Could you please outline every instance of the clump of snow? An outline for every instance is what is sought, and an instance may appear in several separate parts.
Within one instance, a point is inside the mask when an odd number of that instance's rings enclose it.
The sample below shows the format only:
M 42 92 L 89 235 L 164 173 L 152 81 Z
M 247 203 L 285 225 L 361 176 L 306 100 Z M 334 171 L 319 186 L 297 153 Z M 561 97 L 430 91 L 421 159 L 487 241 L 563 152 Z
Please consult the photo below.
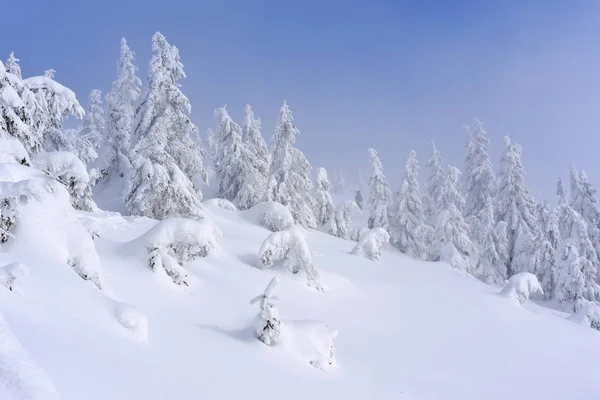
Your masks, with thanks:
M 85 114 L 85 112 L 77 100 L 74 92 L 73 91 L 57 82 L 50 77 L 46 76 L 35 76 L 23 80 L 23 85 L 34 92 L 41 90 L 47 92 L 52 93 L 54 98 L 57 103 L 56 106 L 66 115 L 67 113 L 73 115 L 77 118 L 82 118 Z
M 374 261 L 378 261 L 381 253 L 381 249 L 384 244 L 389 242 L 390 237 L 387 231 L 383 228 L 379 227 L 375 227 L 367 232 L 364 232 L 360 239 L 351 252 L 351 254 L 365 257 Z
M 148 339 L 148 319 L 146 315 L 136 308 L 128 304 L 120 302 L 117 302 L 115 309 L 115 315 L 119 323 L 124 327 L 132 331 L 135 337 L 142 343 L 147 343 Z
M 323 291 L 323 287 L 320 281 L 320 276 L 312 262 L 312 255 L 305 238 L 301 231 L 298 227 L 294 226 L 283 231 L 273 232 L 266 238 L 262 244 L 258 254 L 260 261 L 260 267 L 265 268 L 273 267 L 274 261 L 283 260 L 283 266 L 294 274 L 303 269 L 306 273 L 309 286 L 316 288 L 318 290 Z
M 27 352 L 23 348 L 21 344 L 0 313 L 0 392 L 9 396 L 8 399 L 51 400 L 58 400 L 60 397 L 53 383 L 47 375 Z
M 529 299 L 530 295 L 537 293 L 541 295 L 544 293 L 541 285 L 537 278 L 534 274 L 526 272 L 522 272 L 511 276 L 499 294 L 513 300 L 522 305 Z
M 0 163 L 15 163 L 23 165 L 29 165 L 30 163 L 29 156 L 22 143 L 17 139 L 11 136 L 7 135 L 0 135 Z
M 336 342 L 339 332 L 331 328 L 326 324 L 316 321 L 285 321 L 282 325 L 282 329 L 284 337 L 283 346 L 285 350 L 298 356 L 309 363 L 314 367 L 321 370 L 325 370 L 332 366 L 335 361 L 336 353 Z
M 370 229 L 366 227 L 362 227 L 364 228 L 356 229 L 352 229 L 350 233 L 350 236 L 351 240 L 358 242 L 364 235 L 370 231 Z
M 260 302 L 259 306 L 260 310 L 255 319 L 254 326 L 256 337 L 268 346 L 276 346 L 281 340 L 281 324 L 278 311 L 275 307 L 275 303 L 278 301 L 278 297 L 273 295 L 273 291 L 275 287 L 279 282 L 277 277 L 274 277 L 270 282 L 264 291 L 264 293 L 251 300 L 250 304 L 253 305 Z
M 600 306 L 596 302 L 586 301 L 581 306 L 578 311 L 571 315 L 568 319 L 573 322 L 584 325 L 593 329 L 600 330 Z
M 288 208 L 277 202 L 270 201 L 260 203 L 245 212 L 251 221 L 257 223 L 273 232 L 276 232 L 284 230 L 294 225 L 294 220 Z
M 34 161 L 35 165 L 66 186 L 71 196 L 71 202 L 74 208 L 86 211 L 94 211 L 98 209 L 92 198 L 92 193 L 90 183 L 90 178 L 84 164 L 77 156 L 70 152 L 62 151 L 57 151 L 53 152 L 45 152 L 36 157 Z
M 173 217 L 159 222 L 144 234 L 124 245 L 147 249 L 149 256 L 149 263 L 152 270 L 162 269 L 171 277 L 176 284 L 189 286 L 187 282 L 187 272 L 182 268 L 182 264 L 198 257 L 206 257 L 210 251 L 216 249 L 223 236 L 220 230 L 213 222 L 206 218 L 198 220 L 177 217 Z
M 13 286 L 17 278 L 27 275 L 29 271 L 27 267 L 23 264 L 18 262 L 14 262 L 5 266 L 0 267 L 0 283 L 11 291 L 13 290 Z
M 230 201 L 226 199 L 222 198 L 215 198 L 207 200 L 204 203 L 208 205 L 213 205 L 222 209 L 233 211 L 237 211 L 237 207 Z

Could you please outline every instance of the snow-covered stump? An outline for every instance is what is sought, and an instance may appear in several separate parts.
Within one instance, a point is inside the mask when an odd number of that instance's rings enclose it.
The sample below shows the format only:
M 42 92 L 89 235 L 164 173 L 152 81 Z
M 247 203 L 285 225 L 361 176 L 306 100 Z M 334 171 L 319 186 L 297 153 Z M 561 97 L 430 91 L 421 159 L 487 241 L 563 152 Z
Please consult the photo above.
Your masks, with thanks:
M 206 218 L 196 220 L 174 217 L 159 222 L 146 233 L 126 244 L 126 246 L 141 247 L 146 249 L 148 253 L 148 260 L 150 268 L 154 270 L 161 269 L 178 285 L 189 286 L 187 279 L 187 273 L 182 266 L 185 262 L 201 257 L 206 257 L 211 251 L 215 250 L 222 237 L 222 233 L 214 223 Z
M 314 367 L 321 370 L 326 370 L 334 364 L 336 356 L 336 343 L 339 333 L 336 329 L 330 328 L 327 324 L 317 321 L 284 321 L 282 329 L 285 339 L 283 343 L 284 350 L 294 353 Z
M 278 301 L 278 297 L 273 295 L 273 291 L 275 287 L 279 282 L 277 277 L 274 277 L 267 286 L 263 294 L 260 295 L 251 300 L 250 304 L 253 305 L 260 302 L 259 306 L 260 310 L 259 314 L 256 316 L 254 324 L 254 329 L 256 337 L 268 346 L 276 346 L 281 340 L 281 324 L 278 311 L 275 307 L 275 303 Z
M 124 327 L 131 331 L 134 337 L 139 341 L 143 343 L 148 343 L 148 320 L 147 316 L 136 308 L 125 303 L 117 302 L 115 308 L 115 315 L 118 322 Z
M 544 293 L 542 287 L 537 278 L 533 273 L 523 272 L 512 276 L 505 285 L 499 294 L 502 296 L 512 300 L 518 304 L 523 305 L 528 300 L 530 295 L 537 293 L 541 295 Z
M 581 324 L 596 330 L 600 331 L 600 306 L 594 302 L 587 301 L 581 305 L 578 311 L 571 315 L 568 319 L 569 320 L 575 323 Z
M 351 254 L 367 258 L 373 261 L 378 261 L 381 253 L 381 249 L 384 244 L 389 242 L 390 236 L 386 230 L 380 227 L 376 227 L 363 234 L 360 239 L 351 252 Z
M 258 254 L 261 268 L 269 268 L 273 266 L 274 262 L 281 260 L 284 267 L 294 274 L 299 272 L 302 268 L 306 273 L 308 286 L 313 287 L 322 292 L 324 289 L 320 280 L 320 276 L 312 261 L 312 255 L 303 234 L 297 227 L 292 227 L 286 230 L 271 233 L 262 244 Z
M 18 262 L 14 262 L 5 266 L 0 267 L 0 284 L 1 284 L 11 291 L 13 291 L 14 284 L 17 279 L 28 274 L 29 270 L 24 264 Z

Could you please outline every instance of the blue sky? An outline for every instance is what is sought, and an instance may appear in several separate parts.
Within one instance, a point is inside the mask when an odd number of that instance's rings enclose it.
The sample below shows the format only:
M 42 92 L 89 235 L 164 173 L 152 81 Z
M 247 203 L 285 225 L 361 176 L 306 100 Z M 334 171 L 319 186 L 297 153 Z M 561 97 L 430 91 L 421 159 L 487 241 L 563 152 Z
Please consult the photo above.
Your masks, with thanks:
M 367 169 L 367 147 L 378 149 L 393 189 L 397 186 L 405 157 L 411 149 L 416 150 L 425 176 L 424 166 L 433 138 L 447 161 L 462 169 L 466 143 L 462 127 L 476 117 L 482 119 L 492 140 L 492 160 L 497 164 L 504 134 L 523 145 L 527 180 L 537 197 L 554 197 L 556 177 L 567 177 L 571 163 L 587 172 L 593 182 L 600 185 L 600 125 L 596 117 L 600 108 L 600 3 L 593 1 L 399 1 L 340 1 L 322 0 L 286 1 L 42 1 L 12 2 L 10 16 L 0 24 L 0 54 L 3 59 L 15 50 L 25 76 L 40 74 L 48 67 L 57 70 L 56 79 L 74 90 L 85 107 L 89 90 L 98 88 L 106 92 L 115 78 L 120 36 L 125 36 L 134 52 L 143 78 L 151 52 L 151 35 L 159 29 L 179 50 L 188 78 L 182 81 L 182 89 L 192 102 L 192 118 L 202 131 L 213 126 L 212 111 L 226 103 L 233 117 L 240 120 L 244 103 L 251 103 L 263 121 L 263 134 L 270 139 L 282 100 L 289 102 L 301 133 L 296 144 L 306 153 L 313 166 L 342 167 L 352 181 L 359 168 Z

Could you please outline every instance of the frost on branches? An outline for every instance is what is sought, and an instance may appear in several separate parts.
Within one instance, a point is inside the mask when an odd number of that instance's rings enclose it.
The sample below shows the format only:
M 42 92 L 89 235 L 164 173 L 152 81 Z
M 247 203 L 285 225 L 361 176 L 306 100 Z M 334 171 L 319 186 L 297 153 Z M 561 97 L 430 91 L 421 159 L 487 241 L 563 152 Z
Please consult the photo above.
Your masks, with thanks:
M 86 211 L 93 211 L 97 210 L 97 206 L 92 198 L 92 191 L 90 185 L 90 178 L 83 163 L 72 153 L 64 151 L 58 151 L 54 152 L 46 152 L 41 154 L 35 159 L 35 163 L 41 170 L 45 171 L 48 175 L 62 183 L 67 189 L 70 195 L 72 206 L 76 209 Z
M 328 179 L 327 172 L 324 168 L 321 167 L 316 170 L 315 192 L 316 210 L 317 225 L 322 226 L 326 225 L 329 220 L 334 209 L 331 193 L 332 186 Z
M 314 200 L 311 194 L 312 185 L 310 177 L 311 166 L 302 152 L 293 147 L 296 136 L 299 132 L 293 123 L 292 112 L 285 101 L 281 108 L 276 130 L 273 140 L 272 157 L 269 175 L 265 197 L 267 201 L 275 201 L 284 205 L 290 210 L 295 222 L 306 227 L 315 228 L 317 222 L 313 212 L 314 208 Z
M 255 333 L 258 339 L 269 346 L 276 346 L 281 340 L 281 323 L 278 311 L 274 305 L 278 301 L 278 297 L 273 295 L 273 291 L 275 287 L 279 282 L 277 277 L 274 277 L 267 286 L 263 294 L 260 295 L 251 300 L 250 304 L 253 305 L 259 302 L 259 312 L 255 319 L 254 326 Z
M 27 267 L 23 264 L 18 262 L 13 262 L 13 263 L 0 267 L 0 282 L 3 286 L 12 291 L 16 280 L 21 277 L 27 275 L 29 271 Z
M 369 179 L 369 198 L 370 212 L 368 222 L 369 229 L 376 227 L 387 229 L 389 225 L 388 216 L 388 209 L 391 199 L 391 193 L 384 174 L 382 164 L 377 153 L 374 149 L 370 148 L 368 151 L 370 159 L 371 169 L 371 175 Z
M 306 272 L 308 286 L 312 287 L 320 291 L 324 290 L 320 280 L 320 276 L 313 264 L 311 253 L 305 238 L 299 228 L 292 227 L 286 230 L 272 233 L 264 240 L 259 251 L 260 265 L 263 268 L 268 268 L 273 266 L 274 262 L 282 259 L 284 267 L 294 274 L 302 269 Z
M 117 78 L 113 83 L 112 87 L 106 98 L 107 110 L 107 128 L 108 140 L 112 146 L 107 174 L 113 173 L 120 177 L 124 177 L 130 169 L 131 163 L 129 157 L 131 134 L 134 128 L 135 109 L 141 93 L 141 81 L 136 74 L 138 69 L 133 63 L 135 54 L 128 46 L 126 41 L 123 37 L 120 42 L 120 59 L 117 65 Z
M 149 266 L 156 272 L 163 271 L 172 279 L 175 284 L 188 286 L 186 270 L 183 268 L 183 264 L 199 257 L 205 257 L 216 248 L 222 237 L 222 233 L 213 222 L 205 218 L 198 221 L 185 218 L 170 218 L 159 222 L 147 232 L 138 238 L 126 244 L 126 246 L 145 250 L 149 256 Z
M 523 272 L 514 275 L 510 278 L 499 294 L 510 299 L 521 305 L 523 305 L 529 298 L 531 294 L 536 294 L 542 295 L 544 292 L 536 276 L 531 273 Z
M 391 212 L 390 231 L 392 242 L 401 252 L 418 259 L 424 259 L 426 256 L 426 243 L 430 233 L 428 227 L 425 223 L 425 219 L 421 201 L 419 194 L 418 171 L 418 163 L 415 151 L 411 151 L 406 161 L 404 175 L 399 192 Z
M 529 188 L 525 183 L 525 172 L 521 161 L 522 149 L 520 145 L 512 143 L 509 138 L 505 136 L 504 143 L 504 151 L 500 161 L 500 165 L 498 177 L 497 212 L 497 220 L 506 222 L 508 238 L 508 258 L 506 266 L 508 277 L 520 272 L 533 272 L 536 268 L 535 264 L 536 256 L 530 252 L 537 250 L 535 241 L 539 229 L 536 217 L 536 205 Z
M 354 201 L 348 200 L 339 205 L 332 214 L 329 219 L 328 228 L 330 234 L 343 239 L 350 239 L 352 231 L 352 220 L 351 215 L 353 211 L 360 211 L 359 207 Z
M 351 254 L 364 257 L 374 261 L 378 261 L 381 254 L 381 249 L 384 244 L 389 242 L 390 237 L 387 231 L 380 227 L 375 227 L 364 233 L 359 240 L 351 252 Z
M 188 100 L 179 89 L 178 80 L 185 77 L 177 48 L 170 45 L 158 31 L 153 37 L 153 54 L 149 68 L 147 86 L 136 114 L 132 153 L 132 171 L 126 183 L 122 197 L 130 214 L 162 219 L 172 216 L 184 216 L 197 215 L 200 209 L 201 193 L 191 180 L 197 175 L 205 179 L 206 175 L 199 150 L 190 135 L 197 130 L 188 117 L 191 108 Z
M 464 204 L 464 200 L 458 190 L 457 187 L 460 171 L 456 167 L 448 166 L 445 172 L 443 181 L 439 187 L 439 192 L 438 196 L 440 208 L 440 212 L 437 218 L 437 223 L 433 240 L 431 259 L 434 261 L 446 261 L 453 267 L 471 273 L 473 272 L 472 258 L 475 253 L 475 248 L 470 238 L 469 228 L 462 216 L 461 210 Z

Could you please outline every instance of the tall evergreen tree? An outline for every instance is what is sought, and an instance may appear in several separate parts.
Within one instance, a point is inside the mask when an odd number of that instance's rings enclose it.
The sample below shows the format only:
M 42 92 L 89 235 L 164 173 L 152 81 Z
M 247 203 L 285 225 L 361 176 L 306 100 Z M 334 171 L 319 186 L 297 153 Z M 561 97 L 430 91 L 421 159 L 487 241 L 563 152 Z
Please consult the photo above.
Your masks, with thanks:
M 22 88 L 22 83 L 19 78 L 6 70 L 4 64 L 0 61 L 0 138 L 3 140 L 10 140 L 16 149 L 10 149 L 5 145 L 6 148 L 0 149 L 3 156 L 3 162 L 13 161 L 17 163 L 25 164 L 29 164 L 29 156 L 33 153 L 40 147 L 40 143 L 39 139 L 32 130 L 30 126 L 31 122 L 25 103 L 17 91 Z
M 390 205 L 391 197 L 391 192 L 388 186 L 387 180 L 384 174 L 382 164 L 377 153 L 373 148 L 368 149 L 371 167 L 371 175 L 369 179 L 369 198 L 370 212 L 368 222 L 368 228 L 371 229 L 376 227 L 380 227 L 385 229 L 389 229 L 388 209 Z
M 219 179 L 219 196 L 236 203 L 239 203 L 239 196 L 243 180 L 247 178 L 249 165 L 248 166 L 247 152 L 242 141 L 242 130 L 239 125 L 232 120 L 225 107 L 215 110 L 215 120 L 219 126 L 219 141 L 217 157 L 215 168 L 216 175 Z
M 14 75 L 20 80 L 22 80 L 22 76 L 21 69 L 18 63 L 20 60 L 14 56 L 14 52 L 11 52 L 7 60 L 6 61 L 5 66 L 6 72 L 10 73 Z
M 80 130 L 81 146 L 78 150 L 81 159 L 88 168 L 98 157 L 98 152 L 101 143 L 106 133 L 106 123 L 104 117 L 104 112 L 102 106 L 102 94 L 100 90 L 95 89 L 90 92 L 88 100 L 88 110 L 82 121 L 82 126 Z
M 327 224 L 332 216 L 334 209 L 331 193 L 332 186 L 328 179 L 327 171 L 322 167 L 317 169 L 316 173 L 315 190 L 315 194 L 314 196 L 316 204 L 316 208 L 315 215 L 319 226 L 323 226 Z
M 557 184 L 557 191 L 558 203 L 559 205 L 566 204 L 567 204 L 567 196 L 566 192 L 562 178 L 559 177 Z
M 440 208 L 440 189 L 442 184 L 445 180 L 445 173 L 443 165 L 443 160 L 440 153 L 437 149 L 434 142 L 432 140 L 432 153 L 427 163 L 428 171 L 429 171 L 425 189 L 424 199 L 423 200 L 425 216 L 427 223 L 431 226 L 435 227 L 437 223 L 437 218 Z
M 425 223 L 425 218 L 419 193 L 418 172 L 419 168 L 416 153 L 411 150 L 405 163 L 404 175 L 395 205 L 395 209 L 391 210 L 390 231 L 390 235 L 392 239 L 392 243 L 402 252 L 418 259 L 424 259 L 426 256 L 426 242 L 429 235 L 428 227 Z
M 308 227 L 316 227 L 316 219 L 313 213 L 314 203 L 311 193 L 312 184 L 310 178 L 310 172 L 312 168 L 302 152 L 293 147 L 296 137 L 299 132 L 293 123 L 292 112 L 285 101 L 281 108 L 276 130 L 273 140 L 271 163 L 265 196 L 266 200 L 279 202 L 289 209 L 296 223 Z
M 268 177 L 270 157 L 268 148 L 260 131 L 261 127 L 260 119 L 256 118 L 250 105 L 246 105 L 244 109 L 244 126 L 242 136 L 243 145 L 245 150 L 244 155 L 247 168 L 246 173 L 247 177 L 242 180 L 239 197 L 240 207 L 242 209 L 250 208 L 257 204 L 263 196 L 265 191 Z
M 171 216 L 183 216 L 197 214 L 200 207 L 201 192 L 195 188 L 191 180 L 196 174 L 205 175 L 200 152 L 190 135 L 196 130 L 188 115 L 191 108 L 188 100 L 179 89 L 178 80 L 185 77 L 177 48 L 169 44 L 163 35 L 158 32 L 152 38 L 152 48 L 154 53 L 150 62 L 147 84 L 135 117 L 132 153 L 132 171 L 124 189 L 123 198 L 130 213 L 161 219 Z
M 137 75 L 138 68 L 133 64 L 135 54 L 128 46 L 126 41 L 123 37 L 120 42 L 120 57 L 117 67 L 117 78 L 113 83 L 112 87 L 106 98 L 108 112 L 107 117 L 108 138 L 112 148 L 109 163 L 109 174 L 113 173 L 120 177 L 124 177 L 128 172 L 131 166 L 129 155 L 131 136 L 134 127 L 135 109 L 141 93 L 141 81 Z
M 480 247 L 477 269 L 477 273 L 484 282 L 491 284 L 500 284 L 504 282 L 507 277 L 506 265 L 506 261 L 508 257 L 508 248 L 507 225 L 504 221 L 496 222 L 495 213 L 494 202 L 492 198 L 488 198 L 485 207 L 477 214 L 478 228 L 482 239 Z
M 522 149 L 520 145 L 511 143 L 509 138 L 505 137 L 504 141 L 505 147 L 500 163 L 498 178 L 497 211 L 498 221 L 503 221 L 507 223 L 508 243 L 507 277 L 520 272 L 534 272 L 537 257 L 534 253 L 537 247 L 535 242 L 539 231 L 535 209 L 536 205 L 529 189 L 525 182 L 525 172 L 521 161 Z

